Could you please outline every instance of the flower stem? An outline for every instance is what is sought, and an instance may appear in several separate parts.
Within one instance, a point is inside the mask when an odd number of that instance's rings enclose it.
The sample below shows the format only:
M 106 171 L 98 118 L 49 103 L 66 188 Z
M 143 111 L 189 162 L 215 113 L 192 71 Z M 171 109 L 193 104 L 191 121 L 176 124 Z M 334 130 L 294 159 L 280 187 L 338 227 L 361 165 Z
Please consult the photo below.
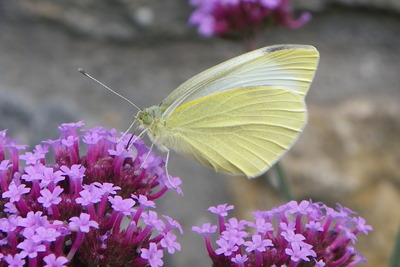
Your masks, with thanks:
M 400 227 L 399 227 L 396 240 L 395 243 L 391 258 L 390 259 L 389 267 L 393 267 L 400 266 Z
M 80 231 L 77 234 L 77 236 L 73 245 L 67 256 L 67 259 L 70 261 L 72 259 L 79 247 L 82 243 L 84 239 L 84 233 Z
M 284 196 L 287 201 L 293 200 L 293 198 L 286 178 L 285 173 L 279 161 L 275 165 L 275 167 L 279 181 L 279 188 L 281 192 Z

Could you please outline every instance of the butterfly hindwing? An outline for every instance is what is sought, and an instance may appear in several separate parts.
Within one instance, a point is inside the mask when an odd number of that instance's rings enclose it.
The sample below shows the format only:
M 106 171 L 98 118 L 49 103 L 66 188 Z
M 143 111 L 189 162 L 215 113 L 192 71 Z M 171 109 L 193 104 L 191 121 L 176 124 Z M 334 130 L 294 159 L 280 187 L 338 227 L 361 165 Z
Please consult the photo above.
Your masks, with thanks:
M 159 140 L 167 146 L 192 158 L 207 166 L 214 168 L 218 172 L 233 174 L 243 174 L 249 177 L 254 177 L 266 171 L 293 143 L 304 126 L 306 119 L 306 113 L 304 101 L 304 97 L 282 89 L 268 86 L 259 86 L 227 90 L 201 98 L 185 104 L 173 111 L 166 120 L 165 131 L 159 136 Z

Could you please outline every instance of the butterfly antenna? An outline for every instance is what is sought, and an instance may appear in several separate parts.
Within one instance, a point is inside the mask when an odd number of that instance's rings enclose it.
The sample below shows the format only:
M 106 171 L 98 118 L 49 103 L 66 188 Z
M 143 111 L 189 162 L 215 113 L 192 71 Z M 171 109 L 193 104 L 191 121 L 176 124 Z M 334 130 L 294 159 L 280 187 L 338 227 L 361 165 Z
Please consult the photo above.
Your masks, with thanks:
M 141 109 L 131 101 L 125 97 L 118 93 L 95 78 L 90 75 L 85 71 L 81 68 L 78 68 L 78 72 L 79 72 L 85 76 L 96 82 L 101 85 L 105 88 L 107 89 L 111 92 L 123 99 L 129 103 L 140 111 Z

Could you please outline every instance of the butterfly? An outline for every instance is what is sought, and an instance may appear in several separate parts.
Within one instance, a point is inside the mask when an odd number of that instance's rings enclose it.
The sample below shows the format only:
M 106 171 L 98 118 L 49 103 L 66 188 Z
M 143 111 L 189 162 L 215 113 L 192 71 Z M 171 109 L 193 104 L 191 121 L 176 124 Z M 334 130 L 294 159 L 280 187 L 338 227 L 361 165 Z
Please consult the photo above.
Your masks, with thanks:
M 315 74 L 319 59 L 319 53 L 314 46 L 285 44 L 265 47 L 244 54 L 224 62 L 204 71 L 188 80 L 173 91 L 159 104 L 139 111 L 133 118 L 160 149 L 168 152 L 167 162 L 170 148 L 218 172 L 234 175 L 244 175 L 252 179 L 267 171 L 293 144 L 303 130 L 307 120 L 305 97 Z

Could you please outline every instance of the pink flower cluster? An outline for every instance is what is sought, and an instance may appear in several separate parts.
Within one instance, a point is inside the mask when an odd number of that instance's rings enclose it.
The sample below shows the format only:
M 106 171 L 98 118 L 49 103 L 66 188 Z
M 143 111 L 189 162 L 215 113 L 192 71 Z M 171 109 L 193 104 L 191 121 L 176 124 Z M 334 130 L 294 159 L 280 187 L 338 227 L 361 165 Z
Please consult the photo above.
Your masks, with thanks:
M 275 267 L 316 266 L 320 267 L 325 266 L 352 266 L 364 262 L 364 258 L 349 243 L 355 244 L 358 232 L 366 234 L 373 228 L 366 224 L 363 218 L 354 216 L 354 212 L 339 205 L 335 210 L 321 203 L 313 203 L 309 201 L 303 201 L 299 203 L 292 201 L 269 211 L 258 211 L 253 213 L 254 221 L 239 220 L 235 218 L 226 219 L 228 212 L 234 208 L 226 204 L 208 208 L 218 216 L 218 227 L 207 222 L 200 227 L 193 227 L 192 230 L 204 235 L 207 251 L 212 261 L 212 266 L 227 267 L 252 267 L 271 266 Z M 217 245 L 215 249 L 211 242 L 211 234 L 215 233 L 219 227 L 219 238 L 215 241 Z
M 0 219 L 0 266 L 67 266 L 120 266 L 163 266 L 162 258 L 165 251 L 171 254 L 180 249 L 180 244 L 176 242 L 176 230 L 182 234 L 181 226 L 170 217 L 164 215 L 162 220 L 155 210 L 154 200 L 160 197 L 172 187 L 181 194 L 179 178 L 167 177 L 164 166 L 164 159 L 156 155 L 138 139 L 130 135 L 124 136 L 121 141 L 116 131 L 98 127 L 78 133 L 78 129 L 83 126 L 82 122 L 60 125 L 61 137 L 56 140 L 45 141 L 31 152 L 20 153 L 26 146 L 18 145 L 16 141 L 6 136 L 6 131 L 0 131 L 0 186 L 2 197 L 0 204 L 2 208 Z M 54 161 L 49 163 L 50 147 L 53 151 Z M 21 167 L 20 161 L 24 162 Z
M 191 0 L 191 4 L 195 9 L 190 18 L 188 23 L 198 26 L 199 33 L 205 36 L 211 36 L 215 35 L 229 37 L 235 37 L 248 38 L 258 34 L 267 27 L 276 26 L 281 26 L 289 28 L 298 28 L 311 19 L 311 15 L 306 12 L 301 14 L 298 19 L 294 19 L 290 5 L 291 0 Z

